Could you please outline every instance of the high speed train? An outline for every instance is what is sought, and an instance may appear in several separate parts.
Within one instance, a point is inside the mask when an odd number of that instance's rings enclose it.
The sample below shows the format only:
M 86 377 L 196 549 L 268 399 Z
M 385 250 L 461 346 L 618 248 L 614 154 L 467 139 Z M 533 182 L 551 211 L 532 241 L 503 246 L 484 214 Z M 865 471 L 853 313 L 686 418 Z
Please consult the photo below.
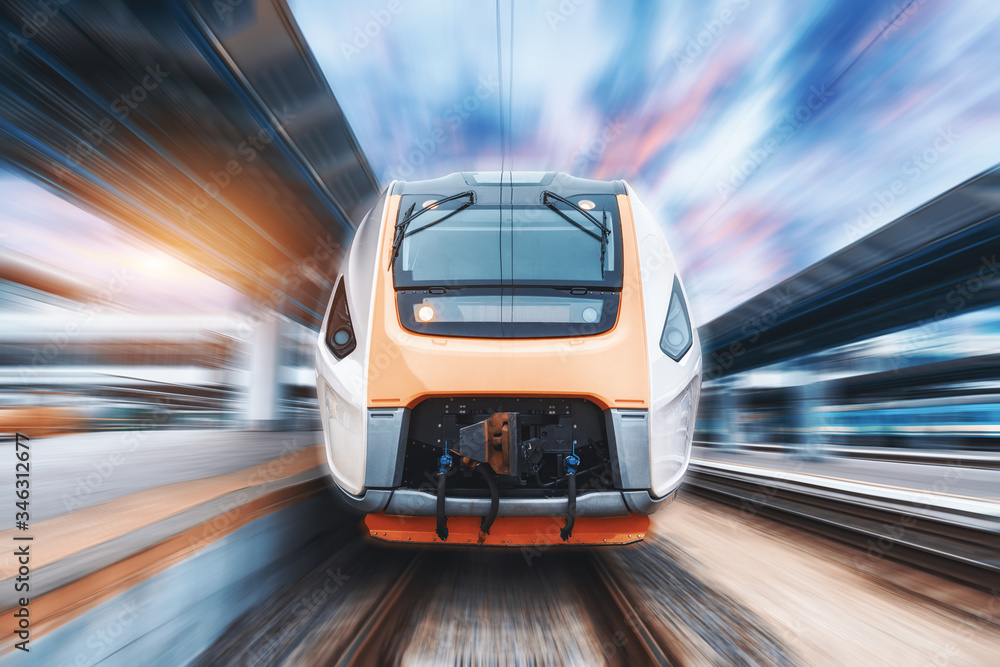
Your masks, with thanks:
M 649 515 L 672 500 L 688 465 L 702 374 L 701 350 L 674 257 L 655 218 L 625 181 L 584 180 L 560 172 L 462 172 L 427 181 L 393 181 L 358 227 L 336 281 L 317 345 L 317 386 L 330 471 L 349 503 L 367 514 L 365 522 L 371 537 L 396 542 L 510 546 L 624 544 L 644 539 Z

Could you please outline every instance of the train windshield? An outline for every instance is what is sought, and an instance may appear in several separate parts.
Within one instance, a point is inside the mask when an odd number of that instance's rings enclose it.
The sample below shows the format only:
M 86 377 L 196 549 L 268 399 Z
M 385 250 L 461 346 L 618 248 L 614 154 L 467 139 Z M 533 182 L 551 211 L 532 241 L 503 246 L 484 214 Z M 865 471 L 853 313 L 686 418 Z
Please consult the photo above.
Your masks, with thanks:
M 409 223 L 401 240 L 393 267 L 395 287 L 500 286 L 602 287 L 608 289 L 621 289 L 620 230 L 616 198 L 611 194 L 566 198 L 573 203 L 583 201 L 590 215 L 559 202 L 551 202 L 550 206 L 496 206 L 468 205 L 468 200 L 453 200 L 422 214 Z M 412 205 L 417 212 L 441 198 L 409 195 L 403 198 L 401 220 Z M 606 226 L 607 234 L 594 225 L 591 216 Z
M 617 198 L 613 195 L 581 195 L 529 205 L 483 205 L 462 197 L 436 205 L 444 197 L 409 195 L 403 197 L 398 225 L 411 217 L 401 238 L 396 227 L 398 253 L 392 267 L 401 323 L 410 330 L 441 335 L 488 337 L 549 337 L 586 335 L 610 330 L 616 320 L 622 283 L 621 234 Z

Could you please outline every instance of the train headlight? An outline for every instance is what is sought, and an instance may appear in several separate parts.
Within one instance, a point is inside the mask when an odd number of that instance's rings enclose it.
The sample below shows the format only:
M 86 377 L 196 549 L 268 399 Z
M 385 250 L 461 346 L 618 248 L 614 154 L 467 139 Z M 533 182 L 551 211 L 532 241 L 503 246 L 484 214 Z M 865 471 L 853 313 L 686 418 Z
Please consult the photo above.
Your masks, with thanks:
M 679 279 L 675 276 L 666 318 L 660 341 L 660 348 L 668 356 L 678 362 L 691 347 L 693 336 L 688 312 L 681 288 Z
M 342 278 L 337 285 L 335 292 L 327 325 L 326 342 L 332 352 L 337 359 L 342 359 L 351 353 L 356 347 L 356 340 L 348 308 L 345 280 Z
M 428 305 L 422 305 L 417 311 L 417 318 L 422 322 L 427 322 L 431 321 L 434 317 L 434 311 L 432 307 Z

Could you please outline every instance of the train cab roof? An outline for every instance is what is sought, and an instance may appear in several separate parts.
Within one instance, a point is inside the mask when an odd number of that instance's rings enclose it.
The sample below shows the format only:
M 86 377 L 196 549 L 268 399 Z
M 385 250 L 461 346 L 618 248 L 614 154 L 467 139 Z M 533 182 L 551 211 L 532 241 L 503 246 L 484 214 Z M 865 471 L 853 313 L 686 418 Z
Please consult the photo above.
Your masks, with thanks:
M 483 205 L 497 205 L 500 200 L 501 184 L 503 188 L 503 202 L 523 205 L 537 203 L 542 192 L 547 191 L 565 197 L 585 194 L 592 195 L 625 195 L 626 191 L 623 181 L 603 181 L 579 178 L 563 172 L 523 171 L 506 171 L 502 172 L 496 171 L 456 172 L 440 178 L 417 181 L 395 181 L 389 195 L 425 195 L 448 196 L 471 190 L 476 192 L 477 200 Z M 513 202 L 509 199 L 513 194 Z

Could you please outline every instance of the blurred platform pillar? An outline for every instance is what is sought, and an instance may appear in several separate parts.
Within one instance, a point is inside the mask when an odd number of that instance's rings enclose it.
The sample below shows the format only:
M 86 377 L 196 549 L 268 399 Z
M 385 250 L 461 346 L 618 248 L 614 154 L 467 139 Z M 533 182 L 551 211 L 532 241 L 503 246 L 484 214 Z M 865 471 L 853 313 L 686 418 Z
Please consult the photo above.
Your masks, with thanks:
M 826 423 L 824 407 L 826 403 L 826 384 L 821 382 L 808 382 L 798 386 L 796 399 L 799 404 L 797 414 L 799 437 L 796 444 L 797 455 L 801 458 L 809 460 L 817 460 L 822 458 L 824 454 L 826 434 Z
M 727 378 L 723 387 L 721 400 L 718 405 L 721 412 L 719 420 L 723 425 L 725 432 L 723 442 L 724 448 L 739 449 L 744 447 L 746 441 L 743 426 L 742 401 L 742 390 L 738 382 L 731 378 Z
M 279 380 L 281 322 L 277 317 L 263 319 L 254 330 L 250 355 L 250 383 L 248 388 L 247 417 L 249 428 L 255 430 L 278 430 L 280 426 L 279 401 L 280 387 Z

